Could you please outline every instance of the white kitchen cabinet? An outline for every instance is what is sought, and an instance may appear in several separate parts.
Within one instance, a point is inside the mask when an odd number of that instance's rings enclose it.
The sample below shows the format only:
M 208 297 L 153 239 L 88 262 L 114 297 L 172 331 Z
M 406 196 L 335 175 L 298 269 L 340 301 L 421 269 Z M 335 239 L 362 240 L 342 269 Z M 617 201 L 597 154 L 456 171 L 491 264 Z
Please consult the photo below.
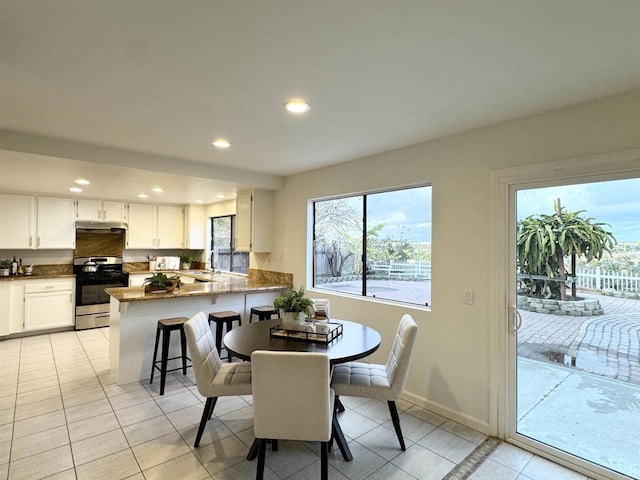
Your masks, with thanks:
M 157 208 L 157 248 L 183 248 L 184 244 L 184 212 L 182 207 L 174 206 L 165 206 L 159 205 Z
M 97 221 L 126 222 L 126 206 L 124 202 L 102 200 L 82 199 L 76 200 L 76 220 Z
M 35 197 L 27 195 L 0 194 L 0 226 L 0 249 L 29 249 L 35 247 Z
M 265 190 L 254 190 L 250 192 L 243 192 L 238 194 L 236 200 L 236 251 L 253 252 L 258 253 L 271 251 L 272 227 L 272 192 Z
M 185 208 L 185 215 L 184 213 L 185 224 L 184 231 L 185 235 L 184 248 L 191 249 L 205 249 L 205 244 L 207 221 L 206 209 L 204 205 L 190 205 Z
M 24 286 L 24 331 L 29 331 L 74 326 L 74 297 L 73 280 L 50 280 L 45 282 L 26 282 Z
M 9 282 L 0 282 L 0 337 L 5 336 L 10 334 L 10 289 Z
M 74 203 L 71 199 L 51 197 L 37 197 L 37 233 L 36 248 L 47 249 L 71 249 L 75 248 L 75 220 Z
M 129 204 L 128 215 L 127 247 L 132 249 L 139 248 L 183 248 L 184 238 L 184 219 L 182 206 L 169 206 L 142 204 Z
M 145 280 L 149 277 L 152 276 L 152 273 L 142 274 L 134 274 L 130 273 L 129 275 L 128 286 L 131 287 L 139 287 L 143 285 Z

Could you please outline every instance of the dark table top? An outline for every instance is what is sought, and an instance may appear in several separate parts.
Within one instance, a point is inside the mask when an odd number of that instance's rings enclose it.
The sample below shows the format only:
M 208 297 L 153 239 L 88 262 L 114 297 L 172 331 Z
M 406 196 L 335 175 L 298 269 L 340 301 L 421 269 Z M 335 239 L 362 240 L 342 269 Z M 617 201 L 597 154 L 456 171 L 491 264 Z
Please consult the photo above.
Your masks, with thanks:
M 273 319 L 247 324 L 231 329 L 225 336 L 223 340 L 225 346 L 231 354 L 244 360 L 250 360 L 251 353 L 256 350 L 287 351 L 315 352 L 328 354 L 332 364 L 347 362 L 363 358 L 376 351 L 381 342 L 381 336 L 375 329 L 358 323 L 343 320 L 331 319 L 332 323 L 342 323 L 344 332 L 328 344 L 270 337 L 270 327 L 280 324 L 281 319 Z

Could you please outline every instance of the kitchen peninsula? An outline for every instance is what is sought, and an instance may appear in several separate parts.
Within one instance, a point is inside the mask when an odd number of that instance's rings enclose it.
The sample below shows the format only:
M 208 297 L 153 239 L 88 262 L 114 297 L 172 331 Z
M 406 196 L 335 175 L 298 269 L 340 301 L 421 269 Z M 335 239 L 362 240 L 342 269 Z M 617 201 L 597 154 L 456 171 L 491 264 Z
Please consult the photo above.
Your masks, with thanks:
M 190 317 L 201 311 L 208 313 L 225 310 L 232 310 L 241 313 L 244 321 L 248 322 L 250 307 L 271 304 L 290 284 L 257 280 L 247 277 L 230 274 L 210 275 L 208 280 L 182 285 L 171 292 L 145 292 L 144 287 L 107 288 L 106 292 L 110 297 L 110 350 L 109 354 L 111 371 L 119 385 L 149 378 L 152 362 L 157 323 L 160 319 L 176 317 Z M 180 350 L 179 335 L 172 335 L 169 358 L 178 356 Z

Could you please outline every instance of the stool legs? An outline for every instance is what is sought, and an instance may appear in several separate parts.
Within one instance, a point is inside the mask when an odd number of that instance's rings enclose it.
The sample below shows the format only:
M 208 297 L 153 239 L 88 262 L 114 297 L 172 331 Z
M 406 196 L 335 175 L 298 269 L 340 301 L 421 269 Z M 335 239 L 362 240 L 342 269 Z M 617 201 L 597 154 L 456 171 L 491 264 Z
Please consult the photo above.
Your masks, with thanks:
M 186 337 L 183 329 L 180 330 L 181 349 L 182 365 L 182 369 L 183 375 L 186 375 L 187 371 L 187 346 Z
M 161 376 L 160 395 L 164 394 L 168 357 L 170 342 L 170 335 L 168 335 L 168 332 L 163 332 L 163 340 L 161 362 Z
M 158 345 L 159 345 L 160 328 L 157 328 L 155 340 L 155 345 L 154 349 L 153 360 L 151 368 L 150 380 L 150 384 L 152 383 L 155 369 L 155 363 L 157 356 Z

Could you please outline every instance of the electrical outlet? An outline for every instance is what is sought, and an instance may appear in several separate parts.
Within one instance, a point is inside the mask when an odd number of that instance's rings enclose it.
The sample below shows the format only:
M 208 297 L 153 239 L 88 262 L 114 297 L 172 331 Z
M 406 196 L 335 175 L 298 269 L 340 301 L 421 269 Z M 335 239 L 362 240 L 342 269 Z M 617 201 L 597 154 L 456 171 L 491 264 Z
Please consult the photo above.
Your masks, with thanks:
M 463 288 L 463 303 L 469 305 L 473 305 L 474 303 L 474 290 L 470 288 Z

